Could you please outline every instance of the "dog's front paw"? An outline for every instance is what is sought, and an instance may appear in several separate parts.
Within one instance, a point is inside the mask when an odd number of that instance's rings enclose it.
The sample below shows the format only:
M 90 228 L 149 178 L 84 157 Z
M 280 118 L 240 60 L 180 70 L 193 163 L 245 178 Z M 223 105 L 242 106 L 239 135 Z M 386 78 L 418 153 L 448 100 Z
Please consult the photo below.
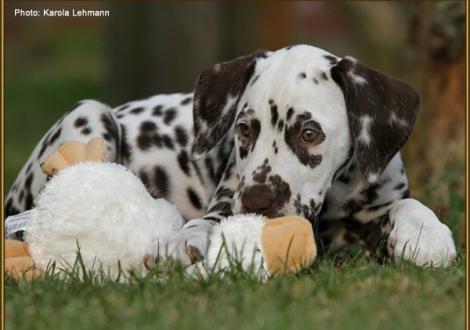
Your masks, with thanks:
M 456 250 L 451 231 L 445 224 L 441 223 L 434 213 L 428 208 L 419 202 L 413 199 L 406 199 L 396 203 L 392 208 L 390 212 L 390 218 L 391 222 L 394 226 L 390 234 L 387 247 L 390 255 L 395 259 L 402 258 L 421 266 L 445 267 L 451 264 L 456 258 Z
M 211 230 L 211 224 L 205 220 L 196 219 L 189 222 L 180 230 L 158 240 L 155 245 L 154 250 L 154 255 L 147 255 L 144 261 L 147 268 L 151 268 L 154 263 L 158 263 L 169 259 L 180 263 L 185 266 L 191 265 L 205 258 L 206 257 L 209 243 L 209 237 Z

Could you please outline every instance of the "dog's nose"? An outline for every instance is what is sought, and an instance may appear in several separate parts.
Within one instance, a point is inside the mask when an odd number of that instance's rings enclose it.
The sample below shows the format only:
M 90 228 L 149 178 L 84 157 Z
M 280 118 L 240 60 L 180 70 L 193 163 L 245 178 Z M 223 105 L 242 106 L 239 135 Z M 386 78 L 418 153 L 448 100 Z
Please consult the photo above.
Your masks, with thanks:
M 244 189 L 241 198 L 241 203 L 243 207 L 245 212 L 251 212 L 264 214 L 272 208 L 274 200 L 274 195 L 271 189 L 266 185 L 257 184 L 250 187 Z

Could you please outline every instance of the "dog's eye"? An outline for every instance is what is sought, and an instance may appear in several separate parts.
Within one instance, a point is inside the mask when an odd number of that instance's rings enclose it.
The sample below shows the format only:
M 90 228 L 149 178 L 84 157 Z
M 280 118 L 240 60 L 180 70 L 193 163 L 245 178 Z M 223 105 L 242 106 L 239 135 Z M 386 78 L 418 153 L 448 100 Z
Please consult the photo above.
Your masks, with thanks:
M 304 142 L 309 143 L 313 143 L 318 138 L 319 134 L 318 132 L 312 129 L 304 129 L 302 133 L 302 138 Z
M 238 133 L 242 138 L 249 139 L 251 135 L 251 130 L 249 126 L 247 124 L 243 123 L 239 123 L 237 126 L 237 129 Z

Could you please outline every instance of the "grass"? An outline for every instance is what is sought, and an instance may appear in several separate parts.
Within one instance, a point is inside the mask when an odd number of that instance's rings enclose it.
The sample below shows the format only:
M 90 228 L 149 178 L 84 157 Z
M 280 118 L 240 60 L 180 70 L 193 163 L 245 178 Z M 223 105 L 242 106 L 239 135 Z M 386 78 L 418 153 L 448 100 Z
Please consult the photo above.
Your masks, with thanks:
M 296 275 L 286 275 L 261 284 L 253 277 L 236 270 L 228 273 L 225 278 L 189 279 L 176 269 L 166 281 L 158 281 L 155 277 L 135 278 L 129 285 L 106 279 L 81 281 L 72 276 L 67 282 L 52 276 L 29 283 L 25 281 L 9 281 L 6 290 L 6 329 L 82 329 L 86 328 L 103 329 L 282 329 L 456 329 L 464 329 L 464 291 L 465 285 L 464 258 L 460 257 L 458 262 L 450 268 L 433 270 L 417 267 L 407 263 L 380 265 L 359 256 L 338 264 L 334 259 L 323 259 L 316 262 L 313 268 Z
M 464 329 L 465 259 L 461 248 L 458 262 L 449 268 L 435 270 L 416 267 L 407 263 L 381 265 L 354 254 L 341 261 L 332 257 L 317 259 L 313 268 L 300 274 L 279 277 L 262 284 L 245 274 L 234 270 L 223 279 L 212 277 L 206 280 L 186 278 L 176 269 L 165 283 L 152 277 L 135 279 L 128 285 L 109 280 L 79 281 L 72 276 L 66 282 L 53 276 L 31 282 L 9 280 L 5 287 L 7 329 L 153 329 L 157 328 L 194 329 L 441 329 Z M 65 110 L 81 98 L 103 98 L 103 61 L 100 35 L 83 27 L 78 30 L 69 27 L 52 31 L 41 25 L 16 40 L 6 38 L 5 139 L 5 176 L 7 188 L 41 136 Z M 449 166 L 446 171 L 432 177 L 428 184 L 419 191 L 420 198 L 429 205 L 437 207 L 439 215 L 451 228 L 457 241 L 462 222 L 465 203 L 463 196 L 463 157 Z

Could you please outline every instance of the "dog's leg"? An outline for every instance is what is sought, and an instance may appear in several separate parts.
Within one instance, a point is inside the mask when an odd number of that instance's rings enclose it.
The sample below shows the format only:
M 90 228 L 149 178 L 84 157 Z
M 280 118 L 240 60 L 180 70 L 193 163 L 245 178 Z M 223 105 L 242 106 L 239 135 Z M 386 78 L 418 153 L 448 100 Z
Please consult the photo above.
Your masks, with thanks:
M 452 234 L 448 227 L 438 219 L 434 212 L 418 201 L 414 199 L 409 198 L 395 202 L 392 207 L 389 213 L 390 223 L 393 228 L 390 233 L 387 246 L 390 256 L 395 259 L 402 258 L 421 266 L 445 267 L 451 264 L 456 257 L 456 250 Z
M 160 240 L 155 253 L 158 259 L 163 259 L 170 258 L 180 262 L 184 265 L 190 265 L 202 259 L 206 256 L 208 246 L 210 242 L 210 235 L 215 224 L 219 223 L 222 219 L 232 215 L 232 211 L 233 195 L 239 183 L 239 181 L 235 173 L 235 153 L 232 152 L 226 166 L 221 180 L 209 205 L 207 215 L 199 219 L 194 219 L 187 222 L 180 231 L 174 233 Z
M 5 210 L 6 215 L 16 214 L 34 207 L 34 200 L 47 181 L 47 177 L 40 168 L 40 164 L 54 151 L 65 142 L 74 141 L 85 143 L 94 138 L 99 137 L 104 139 L 106 143 L 106 152 L 105 161 L 116 161 L 119 151 L 119 128 L 110 107 L 97 101 L 89 100 L 85 100 L 80 102 L 58 120 L 40 141 L 23 167 L 15 181 L 10 189 L 6 199 Z
M 377 259 L 389 259 L 398 260 L 402 258 L 421 266 L 427 265 L 436 267 L 447 266 L 455 259 L 456 255 L 455 245 L 449 228 L 439 220 L 431 210 L 415 199 L 408 198 L 394 202 L 389 212 L 366 223 L 362 223 L 349 218 L 333 221 L 321 221 L 318 229 L 319 247 L 322 252 L 334 252 L 348 245 L 356 244 L 366 248 L 366 254 Z
M 334 253 L 349 245 L 358 245 L 364 248 L 366 255 L 374 259 L 381 260 L 388 259 L 387 247 L 386 243 L 391 229 L 388 214 L 385 214 L 370 221 L 365 224 L 357 221 L 352 218 L 346 218 L 338 220 L 330 220 L 320 221 L 316 235 L 318 247 L 321 253 Z

